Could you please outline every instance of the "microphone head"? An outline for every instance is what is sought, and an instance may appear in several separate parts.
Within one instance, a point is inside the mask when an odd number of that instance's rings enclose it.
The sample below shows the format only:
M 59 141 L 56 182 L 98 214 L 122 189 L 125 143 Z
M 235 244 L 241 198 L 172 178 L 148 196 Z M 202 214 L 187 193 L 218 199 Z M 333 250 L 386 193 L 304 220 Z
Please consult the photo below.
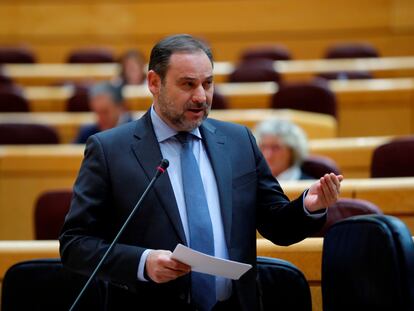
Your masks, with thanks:
M 158 178 L 161 174 L 165 173 L 166 170 L 169 165 L 169 161 L 166 159 L 162 159 L 160 163 L 157 168 L 156 177 Z
M 164 170 L 166 170 L 167 169 L 169 165 L 169 161 L 166 159 L 162 159 L 159 165 L 160 168 Z

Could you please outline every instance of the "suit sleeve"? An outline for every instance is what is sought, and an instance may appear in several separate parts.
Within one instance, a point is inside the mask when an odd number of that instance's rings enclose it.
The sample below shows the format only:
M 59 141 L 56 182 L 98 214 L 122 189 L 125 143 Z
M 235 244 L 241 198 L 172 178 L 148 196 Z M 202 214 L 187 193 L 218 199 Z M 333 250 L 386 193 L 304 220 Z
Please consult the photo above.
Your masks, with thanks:
M 306 214 L 303 203 L 303 194 L 291 202 L 285 194 L 277 181 L 272 175 L 270 170 L 262 154 L 258 148 L 254 138 L 250 131 L 248 130 L 255 158 L 257 175 L 257 210 L 256 215 L 257 219 L 257 228 L 261 235 L 276 244 L 281 245 L 288 245 L 299 242 L 313 233 L 320 229 L 326 220 L 326 215 L 316 219 Z
M 67 215 L 60 236 L 60 252 L 63 264 L 70 269 L 81 274 L 90 275 L 93 270 L 105 253 L 119 228 L 114 228 L 111 220 L 113 211 L 110 179 L 104 151 L 98 137 L 92 135 L 87 143 L 83 162 L 73 189 L 73 196 L 70 210 Z M 99 278 L 119 284 L 132 285 L 137 282 L 137 274 L 138 264 L 141 255 L 145 249 L 139 247 L 117 243 L 105 261 L 98 275 Z

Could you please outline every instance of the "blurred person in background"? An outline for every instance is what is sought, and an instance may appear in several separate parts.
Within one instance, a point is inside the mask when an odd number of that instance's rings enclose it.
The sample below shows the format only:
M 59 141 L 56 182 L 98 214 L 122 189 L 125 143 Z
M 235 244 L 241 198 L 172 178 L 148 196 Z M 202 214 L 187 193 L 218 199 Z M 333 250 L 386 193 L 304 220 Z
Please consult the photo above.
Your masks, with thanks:
M 279 119 L 272 119 L 261 122 L 255 127 L 255 135 L 258 144 L 270 168 L 273 175 L 279 180 L 291 180 L 314 179 L 302 171 L 301 166 L 304 160 L 308 155 L 308 144 L 306 135 L 302 129 L 290 121 Z
M 121 68 L 119 77 L 114 81 L 114 85 L 139 85 L 143 84 L 146 80 L 146 71 L 145 69 L 146 63 L 144 55 L 138 50 L 129 50 L 123 54 L 120 58 L 119 63 Z
M 91 111 L 93 111 L 96 117 L 96 123 L 83 126 L 80 130 L 74 142 L 74 143 L 85 144 L 89 136 L 104 130 L 109 129 L 132 120 L 130 113 L 127 110 L 125 102 L 122 93 L 122 86 L 116 86 L 108 82 L 104 82 L 93 86 L 90 91 L 90 101 L 89 103 Z

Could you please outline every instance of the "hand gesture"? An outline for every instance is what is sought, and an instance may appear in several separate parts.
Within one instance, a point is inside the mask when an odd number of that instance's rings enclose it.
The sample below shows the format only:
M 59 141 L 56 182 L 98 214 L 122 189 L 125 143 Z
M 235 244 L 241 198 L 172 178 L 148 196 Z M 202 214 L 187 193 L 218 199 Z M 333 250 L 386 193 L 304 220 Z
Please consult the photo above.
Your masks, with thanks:
M 340 183 L 343 179 L 343 175 L 336 175 L 333 173 L 329 173 L 331 174 L 326 174 L 310 187 L 304 201 L 305 208 L 310 212 L 316 211 L 320 209 L 327 208 L 336 202 L 339 196 L 340 190 Z

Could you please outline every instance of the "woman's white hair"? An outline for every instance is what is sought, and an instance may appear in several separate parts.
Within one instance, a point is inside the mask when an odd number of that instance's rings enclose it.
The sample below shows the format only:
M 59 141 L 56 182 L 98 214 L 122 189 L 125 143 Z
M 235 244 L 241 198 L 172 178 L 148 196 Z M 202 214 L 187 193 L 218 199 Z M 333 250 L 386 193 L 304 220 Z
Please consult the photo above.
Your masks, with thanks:
M 308 155 L 308 146 L 307 137 L 304 131 L 298 126 L 290 121 L 281 119 L 270 119 L 261 122 L 257 125 L 254 131 L 255 136 L 258 144 L 260 144 L 261 140 L 264 135 L 276 136 L 280 138 L 292 151 L 293 157 L 293 164 L 299 166 L 301 165 L 304 160 Z

